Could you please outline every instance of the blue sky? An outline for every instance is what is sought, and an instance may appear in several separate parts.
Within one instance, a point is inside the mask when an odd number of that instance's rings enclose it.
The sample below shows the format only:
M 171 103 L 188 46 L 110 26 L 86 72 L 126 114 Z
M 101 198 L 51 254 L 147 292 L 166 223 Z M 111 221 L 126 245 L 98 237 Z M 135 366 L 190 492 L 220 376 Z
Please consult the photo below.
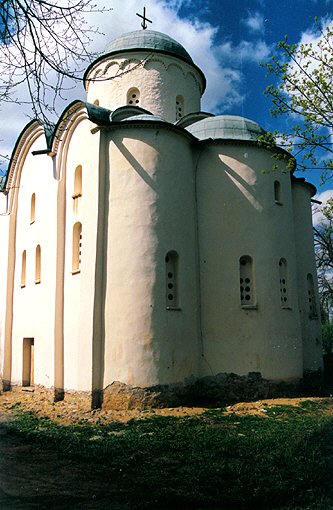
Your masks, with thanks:
M 160 0 L 109 0 L 107 5 L 113 8 L 109 13 L 91 15 L 89 21 L 100 27 L 105 36 L 100 36 L 93 42 L 92 49 L 100 53 L 109 41 L 125 32 L 140 29 L 140 20 L 134 13 L 142 12 L 144 4 L 147 9 L 147 16 L 154 22 L 149 28 L 166 33 L 184 45 L 197 65 L 204 71 L 207 79 L 207 89 L 202 101 L 202 110 L 218 114 L 226 113 L 245 116 L 256 121 L 267 130 L 286 129 L 289 118 L 274 119 L 269 115 L 270 100 L 264 96 L 263 91 L 272 80 L 265 77 L 266 71 L 258 65 L 260 61 L 267 61 L 276 50 L 277 42 L 287 34 L 290 42 L 298 43 L 307 34 L 308 38 L 315 40 L 314 25 L 315 16 L 324 21 L 333 23 L 333 0 Z M 2 105 L 0 113 L 0 153 L 10 153 L 15 139 L 29 119 L 29 110 L 15 105 Z M 67 93 L 67 101 L 86 98 L 81 83 Z M 318 172 L 313 172 L 306 177 L 317 185 L 319 184 Z M 333 184 L 330 180 L 320 191 L 333 188 Z M 59 112 L 66 106 L 65 102 L 59 105 Z M 26 94 L 22 88 L 22 98 Z M 106 3 L 98 0 L 101 5 Z

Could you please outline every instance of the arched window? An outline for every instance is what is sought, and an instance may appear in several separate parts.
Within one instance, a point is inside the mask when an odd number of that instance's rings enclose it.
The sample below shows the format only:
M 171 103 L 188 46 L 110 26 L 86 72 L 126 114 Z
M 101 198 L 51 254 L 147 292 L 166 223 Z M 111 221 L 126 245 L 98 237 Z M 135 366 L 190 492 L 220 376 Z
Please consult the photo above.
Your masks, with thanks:
M 81 258 L 82 236 L 82 226 L 80 222 L 76 222 L 73 227 L 72 253 L 72 273 L 78 273 L 80 270 Z
M 280 205 L 282 204 L 281 199 L 281 186 L 279 181 L 275 180 L 274 183 L 274 197 L 275 203 Z
M 39 284 L 41 281 L 41 249 L 40 245 L 37 245 L 36 249 L 35 258 L 35 284 Z
M 132 88 L 128 90 L 127 95 L 127 105 L 138 106 L 140 102 L 140 92 L 138 88 Z
M 178 286 L 178 253 L 175 251 L 169 251 L 166 255 L 165 259 L 166 277 L 166 305 L 167 309 L 177 309 L 179 305 Z
M 312 274 L 308 273 L 310 274 L 307 274 L 307 289 L 308 297 L 309 313 L 309 317 L 313 319 L 313 318 L 317 318 L 317 309 L 315 293 L 314 282 Z
M 184 100 L 183 96 L 179 95 L 176 98 L 176 120 L 178 120 L 182 118 L 184 114 Z
M 22 253 L 21 273 L 21 286 L 22 288 L 26 286 L 26 251 L 25 249 Z
M 240 297 L 242 306 L 255 306 L 255 290 L 254 285 L 253 266 L 253 262 L 251 257 L 246 255 L 241 257 L 239 261 L 240 285 Z
M 30 215 L 30 224 L 34 223 L 35 221 L 35 212 L 36 200 L 36 196 L 34 192 L 31 196 L 31 200 Z
M 281 258 L 279 262 L 279 270 L 280 292 L 280 297 L 281 307 L 284 308 L 289 308 L 288 284 L 287 277 L 287 261 L 283 258 Z

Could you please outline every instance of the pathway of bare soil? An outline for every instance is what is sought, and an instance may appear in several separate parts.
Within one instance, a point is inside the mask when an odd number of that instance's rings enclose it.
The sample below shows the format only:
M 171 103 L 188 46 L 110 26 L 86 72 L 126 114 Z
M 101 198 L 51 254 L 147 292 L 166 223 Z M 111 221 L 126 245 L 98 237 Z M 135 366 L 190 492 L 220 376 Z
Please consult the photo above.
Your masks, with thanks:
M 78 394 L 68 394 L 63 401 L 54 402 L 50 392 L 41 388 L 36 387 L 34 391 L 22 389 L 16 389 L 15 391 L 0 393 L 0 415 L 8 418 L 18 411 L 31 411 L 35 413 L 39 416 L 46 416 L 57 423 L 65 425 L 79 423 L 96 423 L 101 424 L 116 421 L 125 422 L 131 419 L 144 419 L 151 416 L 169 416 L 180 417 L 197 415 L 202 413 L 208 409 L 204 407 L 182 407 L 140 410 L 139 409 L 119 410 L 106 410 L 100 409 L 92 410 L 88 400 L 80 397 Z M 302 402 L 307 400 L 318 401 L 322 399 L 321 397 L 303 397 L 301 398 L 279 398 L 237 403 L 226 407 L 224 412 L 228 413 L 260 415 L 265 416 L 266 411 L 269 407 L 273 407 L 279 405 L 292 405 L 297 406 Z M 331 412 L 329 407 L 327 412 Z

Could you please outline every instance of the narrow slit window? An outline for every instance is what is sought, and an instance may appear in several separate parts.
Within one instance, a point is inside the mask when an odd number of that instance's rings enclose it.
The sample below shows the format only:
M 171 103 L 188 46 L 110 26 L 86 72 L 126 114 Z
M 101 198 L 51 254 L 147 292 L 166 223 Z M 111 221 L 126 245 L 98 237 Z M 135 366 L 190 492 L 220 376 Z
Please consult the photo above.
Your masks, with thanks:
M 30 224 L 32 224 L 35 222 L 35 218 L 36 200 L 36 196 L 34 192 L 31 197 L 30 217 Z
M 22 386 L 34 386 L 34 338 L 23 338 L 23 349 L 22 372 Z
M 242 307 L 251 306 L 255 306 L 255 298 L 254 279 L 253 262 L 251 257 L 246 255 L 241 257 L 239 261 L 240 287 L 240 299 Z
M 41 283 L 41 249 L 40 245 L 37 245 L 36 249 L 35 260 L 35 284 L 37 284 Z
M 274 199 L 275 203 L 280 205 L 282 204 L 281 199 L 281 186 L 279 181 L 277 180 L 275 180 L 274 183 Z
M 313 319 L 318 317 L 315 293 L 314 282 L 312 274 L 309 273 L 307 276 L 307 284 L 308 304 L 309 316 L 312 320 Z
M 82 196 L 82 166 L 80 165 L 78 165 L 75 170 L 74 175 L 74 190 L 73 197 L 74 199 Z
M 21 272 L 21 286 L 22 288 L 26 286 L 26 251 L 25 249 L 22 253 L 22 257 Z
M 178 284 L 178 253 L 175 251 L 169 251 L 166 255 L 165 259 L 166 277 L 166 309 L 178 309 L 179 305 Z
M 184 114 L 184 100 L 183 96 L 179 95 L 176 98 L 176 120 L 178 120 L 182 118 Z
M 140 92 L 138 88 L 132 88 L 128 90 L 127 95 L 127 105 L 135 106 L 139 106 L 140 102 Z
M 289 297 L 288 280 L 287 265 L 287 261 L 283 258 L 281 258 L 279 262 L 279 271 L 280 293 L 280 299 L 281 307 L 284 308 L 289 308 Z
M 80 222 L 74 223 L 73 230 L 72 253 L 72 273 L 74 274 L 80 272 L 81 260 L 82 238 L 82 226 Z

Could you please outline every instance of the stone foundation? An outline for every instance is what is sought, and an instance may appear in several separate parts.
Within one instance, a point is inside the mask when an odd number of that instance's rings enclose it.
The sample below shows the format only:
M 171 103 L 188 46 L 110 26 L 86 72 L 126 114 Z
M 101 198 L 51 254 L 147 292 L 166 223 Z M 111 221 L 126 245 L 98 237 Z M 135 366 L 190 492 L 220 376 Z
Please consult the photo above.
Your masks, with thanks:
M 323 371 L 305 373 L 304 379 L 287 382 L 279 382 L 263 379 L 260 373 L 252 372 L 245 376 L 241 376 L 231 373 L 221 373 L 214 376 L 208 376 L 198 379 L 189 380 L 179 384 L 161 385 L 145 388 L 135 387 L 116 381 L 107 387 L 103 391 L 89 392 L 61 391 L 53 389 L 47 389 L 40 386 L 26 388 L 13 386 L 12 391 L 22 391 L 33 392 L 38 400 L 38 394 L 47 394 L 49 399 L 55 401 L 64 399 L 69 402 L 73 400 L 83 407 L 97 408 L 101 407 L 106 410 L 126 410 L 186 406 L 216 406 L 220 407 L 242 401 L 247 401 L 283 397 L 318 396 L 323 395 Z
M 276 382 L 263 379 L 260 373 L 254 372 L 250 373 L 246 376 L 241 376 L 231 373 L 221 373 L 214 376 L 208 376 L 198 379 L 194 379 L 181 384 L 155 386 L 148 388 L 133 387 L 116 381 L 104 389 L 102 405 L 104 409 L 144 409 L 156 407 L 199 406 L 221 406 L 237 402 L 280 397 L 314 396 L 321 396 L 323 389 L 323 372 L 319 372 L 305 374 L 303 379 L 286 382 Z

